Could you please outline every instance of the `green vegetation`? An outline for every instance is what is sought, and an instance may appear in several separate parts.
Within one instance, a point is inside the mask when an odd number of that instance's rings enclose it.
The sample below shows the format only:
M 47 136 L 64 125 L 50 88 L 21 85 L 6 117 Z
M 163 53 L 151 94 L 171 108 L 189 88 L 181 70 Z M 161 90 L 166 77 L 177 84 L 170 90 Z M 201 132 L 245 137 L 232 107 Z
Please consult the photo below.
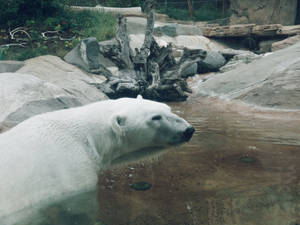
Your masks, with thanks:
M 103 0 L 103 5 L 114 7 L 132 7 L 141 6 L 141 4 L 142 0 L 105 0 L 104 2 Z
M 66 0 L 30 0 L 32 1 L 24 0 L 7 0 L 5 1 L 1 1 L 0 8 L 1 13 L 0 16 L 0 26 L 3 27 L 3 25 L 13 27 L 20 25 L 25 25 L 26 20 L 43 20 L 49 17 L 58 15 L 63 14 L 65 7 L 67 3 Z
M 0 60 L 4 60 L 6 58 L 8 47 L 6 46 L 1 48 L 0 49 Z
M 191 17 L 188 9 L 183 9 L 172 7 L 162 7 L 157 11 L 160 13 L 166 14 L 170 17 L 179 20 L 186 20 L 203 21 L 207 21 L 220 19 L 225 18 L 230 16 L 228 11 L 223 13 L 223 10 L 220 8 L 218 8 L 212 4 L 203 4 L 202 6 L 198 8 L 194 8 L 194 12 L 193 17 Z
M 114 32 L 116 24 L 116 19 L 114 15 L 109 13 L 90 11 L 71 11 L 69 5 L 94 6 L 98 4 L 115 7 L 125 7 L 140 6 L 144 0 L 29 0 L 7 0 L 1 1 L 0 8 L 0 60 L 23 60 L 41 55 L 50 54 L 62 57 L 79 43 L 81 39 L 89 37 L 95 37 L 100 41 L 110 39 L 114 36 Z M 186 7 L 186 1 L 179 2 L 183 7 L 164 7 L 163 0 L 158 0 L 158 13 L 164 13 L 175 19 L 182 20 L 188 20 L 205 21 L 218 19 L 230 16 L 223 12 L 224 5 L 208 4 L 202 4 L 194 8 L 194 14 L 191 18 Z M 21 26 L 23 31 L 15 33 L 13 41 L 9 32 Z M 48 31 L 56 31 L 56 34 L 51 33 L 51 38 L 43 38 L 41 33 Z M 22 44 L 24 45 L 10 45 L 13 44 Z
M 72 5 L 81 6 L 88 6 L 93 7 L 97 5 L 107 6 L 112 7 L 133 7 L 140 6 L 143 0 L 68 0 L 68 3 Z
M 62 57 L 79 43 L 81 39 L 93 36 L 100 41 L 110 39 L 114 36 L 114 32 L 116 23 L 116 19 L 114 15 L 110 13 L 91 11 L 71 11 L 66 4 L 66 1 L 58 0 L 33 0 L 29 1 L 23 0 L 8 0 L 8 6 L 14 6 L 7 9 L 0 5 L 0 10 L 3 10 L 3 15 L 1 11 L 0 36 L 0 45 L 3 45 L 0 49 L 0 60 L 23 60 L 41 55 L 50 54 Z M 14 35 L 16 39 L 12 40 L 8 32 L 18 27 L 24 27 L 21 29 L 28 33 L 30 37 L 23 32 L 18 32 Z M 51 38 L 46 39 L 42 37 L 41 33 L 47 31 L 56 31 L 57 33 L 52 35 Z M 22 46 L 5 46 L 5 44 L 27 43 Z M 51 9 L 46 14 L 43 8 L 47 5 Z M 36 7 L 34 10 L 28 9 L 30 7 Z M 9 15 L 14 14 L 15 18 Z M 44 5 L 38 4 L 43 3 Z

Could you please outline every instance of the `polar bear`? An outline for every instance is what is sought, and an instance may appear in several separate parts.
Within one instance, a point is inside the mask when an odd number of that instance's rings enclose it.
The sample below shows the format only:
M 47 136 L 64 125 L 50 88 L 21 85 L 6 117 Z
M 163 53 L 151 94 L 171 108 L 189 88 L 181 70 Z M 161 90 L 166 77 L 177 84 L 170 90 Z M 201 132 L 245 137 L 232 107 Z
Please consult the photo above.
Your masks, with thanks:
M 94 224 L 97 218 L 97 204 L 96 200 L 97 174 L 102 170 L 114 165 L 135 161 L 161 153 L 164 149 L 189 141 L 195 129 L 186 121 L 171 112 L 170 107 L 165 104 L 143 99 L 139 97 L 135 99 L 125 98 L 114 100 L 109 100 L 93 103 L 85 106 L 46 113 L 35 116 L 21 123 L 14 128 L 0 135 L 0 149 L 1 153 L 0 162 L 0 225 L 69 225 L 73 224 L 84 225 Z

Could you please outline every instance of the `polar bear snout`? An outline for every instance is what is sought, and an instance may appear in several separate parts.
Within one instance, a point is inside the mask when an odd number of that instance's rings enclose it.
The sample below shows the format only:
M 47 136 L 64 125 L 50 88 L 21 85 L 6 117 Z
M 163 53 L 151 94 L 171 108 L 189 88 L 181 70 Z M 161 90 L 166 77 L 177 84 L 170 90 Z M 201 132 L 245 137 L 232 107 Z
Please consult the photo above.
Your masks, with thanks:
M 186 130 L 184 131 L 182 136 L 184 141 L 186 141 L 186 142 L 190 140 L 193 135 L 193 134 L 195 131 L 194 127 L 190 126 L 191 127 L 186 128 Z

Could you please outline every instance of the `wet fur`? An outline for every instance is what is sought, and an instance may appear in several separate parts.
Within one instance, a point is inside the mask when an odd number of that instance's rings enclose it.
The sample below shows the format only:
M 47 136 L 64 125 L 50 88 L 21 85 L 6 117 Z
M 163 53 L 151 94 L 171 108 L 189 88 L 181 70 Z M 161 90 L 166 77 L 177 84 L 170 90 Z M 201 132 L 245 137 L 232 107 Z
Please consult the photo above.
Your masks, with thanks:
M 97 213 L 96 194 L 99 171 L 109 168 L 114 161 L 124 155 L 146 148 L 158 148 L 158 151 L 147 154 L 118 162 L 119 165 L 130 162 L 135 162 L 146 158 L 147 160 L 159 157 L 169 147 L 182 143 L 179 133 L 190 126 L 187 122 L 172 113 L 167 105 L 147 100 L 123 98 L 118 100 L 110 100 L 91 104 L 86 106 L 58 111 L 35 116 L 21 123 L 14 128 L 0 135 L 0 148 L 2 152 L 0 160 L 0 217 L 1 225 L 71 225 L 77 217 L 78 225 L 93 225 L 97 220 Z M 151 121 L 151 117 L 158 114 L 162 115 L 165 120 L 157 121 Z

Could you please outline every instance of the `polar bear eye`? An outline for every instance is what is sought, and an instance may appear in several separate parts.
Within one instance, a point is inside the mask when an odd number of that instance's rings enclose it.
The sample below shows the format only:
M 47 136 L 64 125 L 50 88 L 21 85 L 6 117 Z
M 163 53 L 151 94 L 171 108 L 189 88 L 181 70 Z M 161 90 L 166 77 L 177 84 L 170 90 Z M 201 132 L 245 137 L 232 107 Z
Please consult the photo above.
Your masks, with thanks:
M 152 120 L 159 120 L 163 117 L 160 115 L 156 115 L 152 117 Z

